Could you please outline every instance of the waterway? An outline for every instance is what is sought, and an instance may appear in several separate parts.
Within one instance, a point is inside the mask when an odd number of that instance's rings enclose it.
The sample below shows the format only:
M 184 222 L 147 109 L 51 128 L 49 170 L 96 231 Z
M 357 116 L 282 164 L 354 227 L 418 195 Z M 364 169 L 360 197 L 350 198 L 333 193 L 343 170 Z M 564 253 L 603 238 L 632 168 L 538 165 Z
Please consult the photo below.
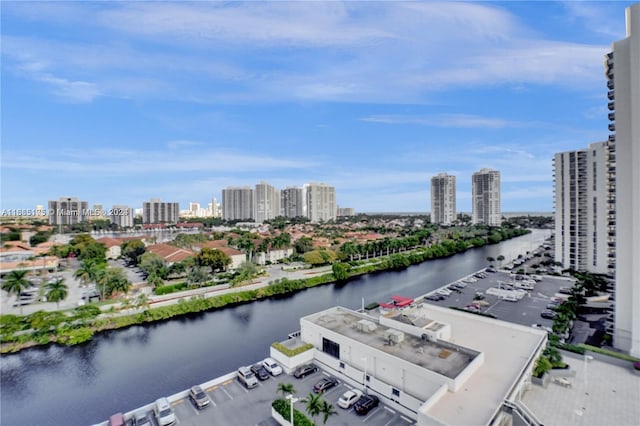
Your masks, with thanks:
M 329 285 L 312 288 L 293 295 L 261 301 L 226 309 L 175 319 L 161 323 L 101 333 L 87 344 L 74 347 L 51 346 L 31 349 L 0 357 L 0 425 L 7 426 L 36 425 L 90 425 L 104 420 L 117 411 L 125 412 L 234 370 L 241 365 L 247 365 L 268 356 L 271 342 L 285 340 L 287 334 L 298 329 L 300 317 L 337 305 L 358 309 L 364 296 L 365 303 L 387 300 L 393 294 L 416 297 L 487 266 L 487 256 L 496 257 L 501 254 L 509 259 L 538 247 L 550 232 L 536 230 L 530 234 L 494 245 L 471 250 L 449 258 L 430 261 L 406 269 L 363 276 L 343 285 Z

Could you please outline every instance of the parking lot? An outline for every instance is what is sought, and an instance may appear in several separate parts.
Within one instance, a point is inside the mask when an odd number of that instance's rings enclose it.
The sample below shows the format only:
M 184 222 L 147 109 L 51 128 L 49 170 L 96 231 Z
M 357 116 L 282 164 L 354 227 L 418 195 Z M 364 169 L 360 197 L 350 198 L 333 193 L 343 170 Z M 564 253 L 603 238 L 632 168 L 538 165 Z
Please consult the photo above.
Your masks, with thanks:
M 465 283 L 466 287 L 453 292 L 443 300 L 437 301 L 425 300 L 425 302 L 442 306 L 463 308 L 467 305 L 472 304 L 477 293 L 481 293 L 484 297 L 480 312 L 494 315 L 497 319 L 528 326 L 535 324 L 540 324 L 545 327 L 552 328 L 553 320 L 542 318 L 541 313 L 556 295 L 560 287 L 570 287 L 573 281 L 564 277 L 542 276 L 542 280 L 536 283 L 534 289 L 527 292 L 523 298 L 518 301 L 512 301 L 504 300 L 495 295 L 487 294 L 488 288 L 498 287 L 500 283 L 512 283 L 513 279 L 510 273 L 498 271 L 494 273 L 487 273 L 485 278 L 479 279 L 475 282 Z
M 312 392 L 314 384 L 330 374 L 321 370 L 301 379 L 296 379 L 291 375 L 283 374 L 260 382 L 256 388 L 246 389 L 238 380 L 231 378 L 219 384 L 204 389 L 211 401 L 208 407 L 198 410 L 188 396 L 172 403 L 179 425 L 245 425 L 274 426 L 278 424 L 271 416 L 271 404 L 275 399 L 282 398 L 282 394 L 277 392 L 278 383 L 289 383 L 294 385 L 297 398 L 302 399 Z M 339 407 L 337 402 L 341 394 L 353 388 L 341 381 L 338 385 L 324 392 L 322 398 L 333 405 L 337 414 L 330 417 L 326 424 L 330 426 L 346 426 L 356 424 L 371 426 L 402 426 L 413 425 L 413 421 L 381 403 L 365 416 L 356 415 L 353 407 L 347 410 Z M 300 401 L 295 404 L 295 408 L 309 417 L 306 412 L 304 403 Z M 318 417 L 315 423 L 320 424 L 323 420 Z M 156 425 L 156 420 L 150 415 Z

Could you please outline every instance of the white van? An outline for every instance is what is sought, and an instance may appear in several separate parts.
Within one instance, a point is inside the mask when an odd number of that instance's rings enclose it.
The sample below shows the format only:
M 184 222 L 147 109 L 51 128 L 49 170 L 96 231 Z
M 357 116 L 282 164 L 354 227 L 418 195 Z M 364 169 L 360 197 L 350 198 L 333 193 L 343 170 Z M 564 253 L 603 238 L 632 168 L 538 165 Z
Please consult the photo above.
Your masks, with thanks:
M 154 409 L 154 413 L 157 419 L 160 426 L 169 426 L 177 424 L 177 418 L 167 398 L 160 398 L 155 402 Z

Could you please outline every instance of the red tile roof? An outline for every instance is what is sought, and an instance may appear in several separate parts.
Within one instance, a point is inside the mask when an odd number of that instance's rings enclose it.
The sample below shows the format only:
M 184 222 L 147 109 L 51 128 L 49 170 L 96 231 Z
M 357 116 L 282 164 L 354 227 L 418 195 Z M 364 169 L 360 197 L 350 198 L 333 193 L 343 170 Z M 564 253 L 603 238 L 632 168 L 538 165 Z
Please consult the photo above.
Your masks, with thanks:
M 187 258 L 194 256 L 194 254 L 192 251 L 180 248 L 166 244 L 158 244 L 147 247 L 147 251 L 155 254 L 163 258 L 167 262 L 179 262 Z

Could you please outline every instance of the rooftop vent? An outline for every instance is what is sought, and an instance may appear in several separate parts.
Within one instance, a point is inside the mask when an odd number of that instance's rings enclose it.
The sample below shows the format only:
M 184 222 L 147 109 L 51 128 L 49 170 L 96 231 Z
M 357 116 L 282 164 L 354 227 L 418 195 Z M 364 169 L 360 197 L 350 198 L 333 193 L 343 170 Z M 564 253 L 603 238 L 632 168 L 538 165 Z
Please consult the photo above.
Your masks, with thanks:
M 377 327 L 377 326 L 374 322 L 364 319 L 362 319 L 356 323 L 356 329 L 362 332 L 368 333 L 374 331 Z

